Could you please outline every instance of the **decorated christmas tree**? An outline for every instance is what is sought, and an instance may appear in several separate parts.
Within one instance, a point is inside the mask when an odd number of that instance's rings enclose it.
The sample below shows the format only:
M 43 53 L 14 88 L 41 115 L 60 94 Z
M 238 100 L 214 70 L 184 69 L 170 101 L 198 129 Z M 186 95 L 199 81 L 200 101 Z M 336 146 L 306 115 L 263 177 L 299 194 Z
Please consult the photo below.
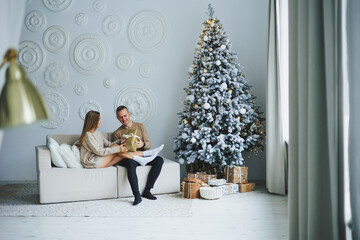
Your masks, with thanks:
M 219 20 L 213 17 L 214 11 L 209 3 L 208 14 L 209 18 L 203 23 L 203 28 L 201 32 L 192 65 L 189 69 L 188 85 L 186 89 L 186 98 L 183 111 L 178 114 L 180 118 L 177 135 L 175 139 L 175 149 L 176 157 L 181 164 L 185 163 L 189 164 L 197 161 L 207 163 L 212 166 L 239 165 L 244 165 L 243 151 L 262 151 L 264 147 L 264 138 L 263 123 L 264 119 L 260 117 L 259 107 L 254 102 L 255 97 L 249 92 L 250 87 L 242 71 L 242 67 L 236 60 L 236 53 L 232 51 L 230 42 Z

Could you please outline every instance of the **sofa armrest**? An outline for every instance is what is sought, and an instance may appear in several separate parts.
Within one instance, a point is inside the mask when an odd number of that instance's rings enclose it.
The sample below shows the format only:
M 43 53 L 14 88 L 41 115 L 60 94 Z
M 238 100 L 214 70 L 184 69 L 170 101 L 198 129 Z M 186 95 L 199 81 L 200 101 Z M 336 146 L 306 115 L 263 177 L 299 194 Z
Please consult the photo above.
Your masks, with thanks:
M 36 156 L 37 170 L 38 171 L 45 169 L 51 169 L 51 158 L 50 151 L 46 145 L 40 145 L 35 147 L 36 152 Z

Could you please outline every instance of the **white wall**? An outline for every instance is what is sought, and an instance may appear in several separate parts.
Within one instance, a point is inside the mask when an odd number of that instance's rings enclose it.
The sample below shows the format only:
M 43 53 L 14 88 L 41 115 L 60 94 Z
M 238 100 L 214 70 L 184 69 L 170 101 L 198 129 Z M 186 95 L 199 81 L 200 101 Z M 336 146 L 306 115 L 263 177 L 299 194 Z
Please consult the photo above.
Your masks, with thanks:
M 37 42 L 42 50 L 44 59 L 39 69 L 29 74 L 30 78 L 35 82 L 39 90 L 44 93 L 53 92 L 61 94 L 69 104 L 69 115 L 66 121 L 57 128 L 53 129 L 44 128 L 38 124 L 31 126 L 6 130 L 0 154 L 0 181 L 36 180 L 35 146 L 45 144 L 45 136 L 49 134 L 80 133 L 82 128 L 83 121 L 79 116 L 79 107 L 88 100 L 96 101 L 102 108 L 102 116 L 103 124 L 99 131 L 114 131 L 119 125 L 114 112 L 114 101 L 118 93 L 126 86 L 130 84 L 141 85 L 153 92 L 156 109 L 153 118 L 146 124 L 153 146 L 166 143 L 162 155 L 169 158 L 173 158 L 173 138 L 176 134 L 178 121 L 176 113 L 182 110 L 184 95 L 183 88 L 187 86 L 188 68 L 192 64 L 194 50 L 202 27 L 202 22 L 207 19 L 207 6 L 210 2 L 215 10 L 215 16 L 219 18 L 233 45 L 233 49 L 238 53 L 238 60 L 245 67 L 244 72 L 253 87 L 251 92 L 257 97 L 256 102 L 261 106 L 265 117 L 266 83 L 266 44 L 267 12 L 268 0 L 262 0 L 195 0 L 172 1 L 166 0 L 134 0 L 130 1 L 120 0 L 102 0 L 106 5 L 106 9 L 100 13 L 95 12 L 92 5 L 94 1 L 79 1 L 73 0 L 68 8 L 60 12 L 49 11 L 41 0 L 33 0 L 28 2 L 26 14 L 34 9 L 42 12 L 46 19 L 46 24 L 41 30 L 34 32 L 29 31 L 24 24 L 21 41 L 29 40 Z M 137 50 L 129 41 L 127 27 L 132 17 L 138 12 L 147 9 L 151 9 L 161 13 L 167 21 L 167 39 L 163 47 L 154 53 L 143 53 Z M 72 43 L 78 36 L 85 33 L 94 33 L 106 40 L 111 50 L 108 64 L 100 73 L 93 75 L 83 75 L 76 71 L 71 64 L 69 58 L 69 50 Z M 64 50 L 58 53 L 49 52 L 42 43 L 42 38 L 46 29 L 54 25 L 58 25 L 64 28 L 68 35 L 68 43 Z M 44 80 L 44 72 L 52 62 L 59 62 L 65 65 L 69 72 L 69 81 L 63 86 L 56 89 L 48 86 Z M 114 14 L 121 16 L 125 22 L 125 31 L 117 36 L 106 36 L 102 31 L 102 22 L 105 17 Z M 250 170 L 249 178 L 255 180 L 265 180 L 265 153 L 258 156 L 253 156 L 247 161 Z M 115 62 L 118 55 L 123 52 L 129 53 L 133 58 L 133 66 L 127 71 L 122 71 L 117 68 Z M 139 73 L 139 67 L 144 62 L 150 62 L 153 66 L 153 73 L 151 78 L 143 78 Z M 74 86 L 80 82 L 86 83 L 88 90 L 87 94 L 83 96 L 75 95 Z M 75 22 L 75 16 L 79 13 L 85 13 L 88 17 L 88 23 L 84 26 L 78 26 Z M 113 88 L 105 88 L 102 81 L 106 78 L 112 78 L 116 81 Z

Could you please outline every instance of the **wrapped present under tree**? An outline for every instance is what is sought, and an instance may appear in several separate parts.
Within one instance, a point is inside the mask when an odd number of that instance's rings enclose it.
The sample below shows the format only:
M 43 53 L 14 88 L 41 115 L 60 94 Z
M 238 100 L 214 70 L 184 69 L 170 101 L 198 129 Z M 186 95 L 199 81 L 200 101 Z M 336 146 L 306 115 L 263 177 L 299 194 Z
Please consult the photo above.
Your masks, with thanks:
M 225 166 L 224 169 L 224 177 L 228 183 L 247 183 L 248 181 L 248 167 L 242 166 L 235 166 L 231 167 L 229 166 Z
M 253 183 L 248 183 L 244 184 L 239 184 L 239 192 L 243 193 L 244 192 L 256 191 L 255 190 L 255 185 L 257 184 Z

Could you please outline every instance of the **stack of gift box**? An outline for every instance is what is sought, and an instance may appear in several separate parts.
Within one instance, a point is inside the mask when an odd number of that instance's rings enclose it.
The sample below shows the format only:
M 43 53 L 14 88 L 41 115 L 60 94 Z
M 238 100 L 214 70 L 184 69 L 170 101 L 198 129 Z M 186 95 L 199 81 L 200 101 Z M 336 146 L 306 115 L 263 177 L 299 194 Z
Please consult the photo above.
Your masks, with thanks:
M 219 192 L 219 188 L 221 189 L 222 195 L 234 194 L 240 192 L 240 193 L 254 191 L 255 189 L 255 183 L 248 183 L 248 168 L 243 166 L 232 166 L 234 167 L 225 166 L 223 174 L 223 178 L 218 179 L 216 174 L 209 174 L 205 172 L 189 173 L 187 178 L 181 183 L 181 190 L 183 193 L 183 197 L 192 199 L 202 197 L 206 199 L 214 199 L 219 198 L 218 194 L 213 194 L 214 198 L 210 198 L 207 196 L 200 196 L 200 193 L 203 192 L 207 194 L 211 191 L 215 191 Z M 206 191 L 200 191 L 201 188 L 207 188 Z

